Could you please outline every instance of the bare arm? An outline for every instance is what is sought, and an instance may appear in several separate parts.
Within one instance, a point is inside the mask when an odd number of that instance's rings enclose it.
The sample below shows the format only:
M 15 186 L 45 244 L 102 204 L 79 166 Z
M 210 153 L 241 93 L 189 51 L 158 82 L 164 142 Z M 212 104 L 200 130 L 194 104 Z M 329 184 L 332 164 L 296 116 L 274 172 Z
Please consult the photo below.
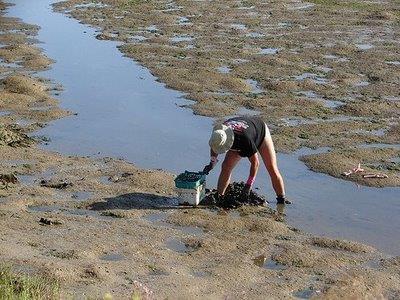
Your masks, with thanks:
M 218 156 L 218 154 L 213 151 L 211 147 L 210 150 L 210 157 L 212 158 L 213 157 L 217 158 Z
M 247 182 L 247 184 L 251 185 L 253 184 L 259 168 L 259 160 L 258 155 L 256 152 L 253 156 L 249 157 L 249 160 L 251 164 L 249 176 Z
M 218 158 L 218 154 L 216 153 L 210 148 L 210 163 L 203 168 L 203 173 L 207 175 L 208 175 L 210 171 L 214 168 L 218 161 L 217 156 Z

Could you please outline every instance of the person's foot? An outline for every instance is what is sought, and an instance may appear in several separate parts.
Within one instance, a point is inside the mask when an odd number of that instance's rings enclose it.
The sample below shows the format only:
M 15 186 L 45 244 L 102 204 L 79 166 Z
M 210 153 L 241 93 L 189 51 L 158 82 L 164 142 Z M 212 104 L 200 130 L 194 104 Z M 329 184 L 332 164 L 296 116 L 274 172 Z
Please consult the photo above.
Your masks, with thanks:
M 276 201 L 277 199 L 277 204 L 291 204 L 293 203 L 284 196 L 277 196 Z

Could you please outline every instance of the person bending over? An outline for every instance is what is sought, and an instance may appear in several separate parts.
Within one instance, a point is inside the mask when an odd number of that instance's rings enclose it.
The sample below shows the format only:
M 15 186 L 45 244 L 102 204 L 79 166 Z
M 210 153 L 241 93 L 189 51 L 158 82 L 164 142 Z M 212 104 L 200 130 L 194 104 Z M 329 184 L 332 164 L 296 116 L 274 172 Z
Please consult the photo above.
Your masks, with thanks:
M 230 181 L 232 172 L 235 167 L 242 157 L 247 157 L 251 163 L 249 176 L 243 192 L 245 196 L 248 196 L 253 185 L 259 168 L 259 162 L 258 151 L 270 176 L 272 184 L 276 194 L 278 204 L 292 203 L 285 198 L 285 193 L 284 182 L 277 165 L 277 161 L 274 146 L 269 129 L 264 121 L 257 117 L 236 117 L 227 120 L 220 124 L 214 126 L 209 142 L 211 159 L 209 164 L 204 167 L 203 172 L 208 175 L 218 162 L 217 158 L 219 154 L 226 153 L 225 158 L 222 164 L 221 172 L 219 176 L 217 189 L 218 193 L 218 197 L 223 197 Z

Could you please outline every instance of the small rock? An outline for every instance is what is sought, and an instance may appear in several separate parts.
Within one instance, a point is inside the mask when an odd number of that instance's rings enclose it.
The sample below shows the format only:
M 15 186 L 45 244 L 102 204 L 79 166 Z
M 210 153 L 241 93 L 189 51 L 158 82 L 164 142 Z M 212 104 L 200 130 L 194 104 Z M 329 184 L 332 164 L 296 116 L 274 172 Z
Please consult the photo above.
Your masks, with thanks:
M 43 225 L 61 225 L 62 223 L 56 220 L 53 221 L 53 220 L 46 218 L 42 218 L 44 217 L 40 218 L 39 223 Z
M 44 180 L 44 179 L 40 181 L 40 185 L 44 187 L 59 189 L 64 189 L 73 186 L 73 184 L 69 182 L 64 182 L 53 183 L 47 180 Z

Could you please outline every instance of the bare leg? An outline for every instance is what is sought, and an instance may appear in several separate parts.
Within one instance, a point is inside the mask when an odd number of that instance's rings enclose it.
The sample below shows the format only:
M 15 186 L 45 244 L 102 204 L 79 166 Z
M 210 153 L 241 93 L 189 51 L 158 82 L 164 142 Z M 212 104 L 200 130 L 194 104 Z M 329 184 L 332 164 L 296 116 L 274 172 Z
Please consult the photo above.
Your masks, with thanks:
M 285 191 L 283 179 L 279 171 L 277 164 L 276 155 L 273 142 L 269 130 L 266 126 L 266 136 L 259 150 L 260 154 L 261 155 L 266 168 L 270 176 L 272 184 L 277 196 L 285 196 Z
M 217 188 L 219 196 L 220 195 L 224 195 L 225 192 L 229 184 L 231 177 L 232 171 L 239 161 L 240 161 L 241 157 L 236 152 L 232 151 L 228 151 L 225 156 L 225 158 L 222 164 L 221 172 L 218 180 L 218 184 Z

